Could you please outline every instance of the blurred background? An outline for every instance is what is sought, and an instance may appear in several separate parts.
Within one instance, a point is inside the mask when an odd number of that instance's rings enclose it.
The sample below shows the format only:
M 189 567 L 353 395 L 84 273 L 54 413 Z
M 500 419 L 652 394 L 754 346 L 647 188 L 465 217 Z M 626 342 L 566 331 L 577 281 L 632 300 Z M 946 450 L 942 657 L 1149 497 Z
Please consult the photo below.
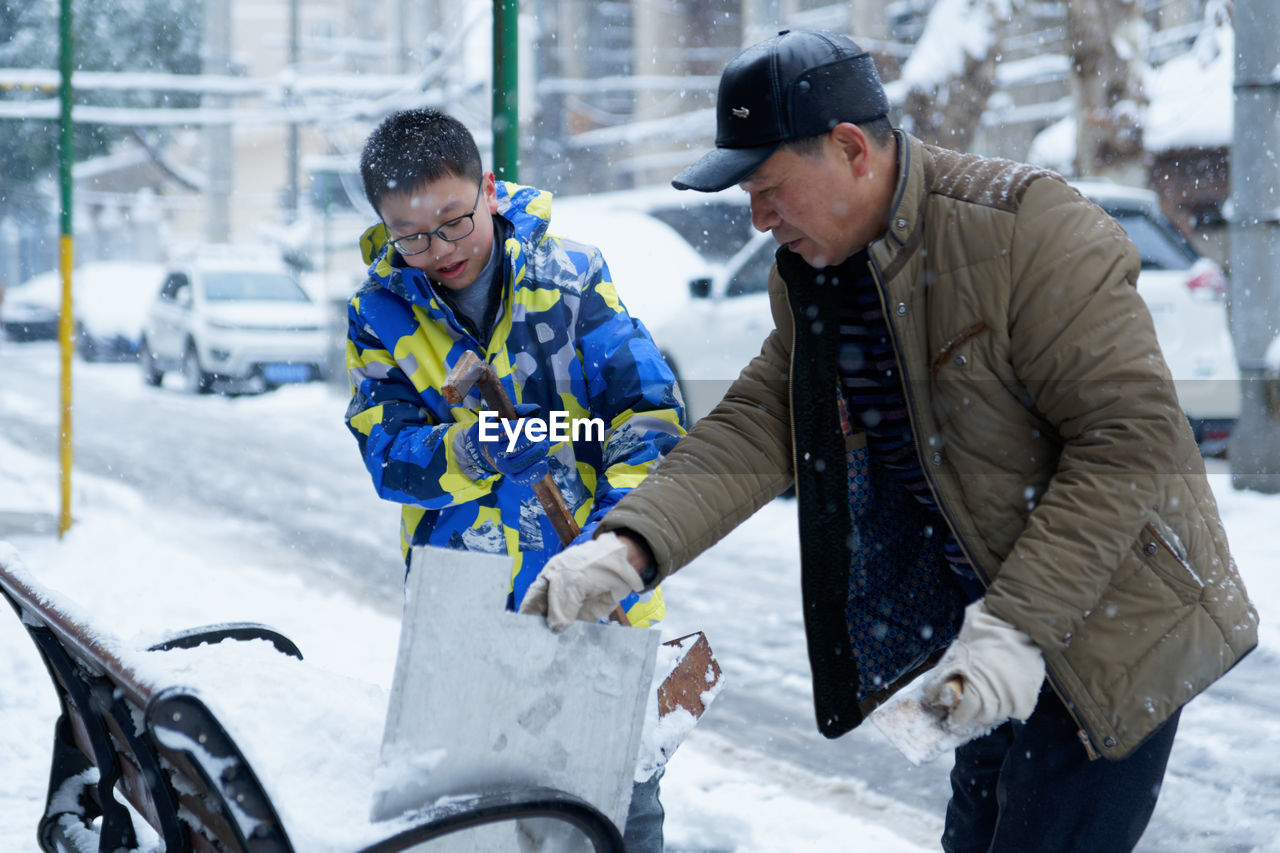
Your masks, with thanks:
M 59 363 L 61 205 L 58 0 L 0 0 L 0 540 L 11 536 L 38 570 L 83 564 L 109 584 L 149 583 L 150 554 L 175 585 L 242 584 L 240 567 L 273 571 L 399 615 L 404 568 L 397 545 L 398 507 L 377 497 L 342 418 L 349 393 L 343 362 L 347 299 L 365 278 L 357 238 L 372 221 L 355 168 L 364 137 L 391 110 L 436 105 L 464 119 L 501 175 L 555 192 L 551 231 L 600 246 L 626 307 L 644 322 L 678 375 L 691 418 L 706 413 L 771 328 L 765 283 L 775 241 L 751 230 L 744 192 L 676 193 L 668 180 L 713 144 L 715 92 L 722 67 L 743 47 L 788 27 L 845 31 L 875 55 L 893 105 L 891 121 L 931 143 L 1052 167 L 1121 222 L 1143 256 L 1138 288 L 1150 310 L 1183 407 L 1207 457 L 1207 464 L 1241 568 L 1263 615 L 1264 646 L 1188 712 L 1145 851 L 1276 850 L 1280 813 L 1273 750 L 1280 718 L 1273 613 L 1280 612 L 1274 499 L 1243 491 L 1280 491 L 1280 3 L 1270 0 L 532 0 L 500 0 L 515 19 L 501 30 L 504 56 L 519 59 L 498 88 L 516 94 L 516 161 L 494 156 L 494 5 L 484 0 L 74 0 L 72 203 L 74 359 Z M 844 807 L 858 789 L 941 816 L 950 790 L 944 772 L 913 772 L 870 733 L 837 750 L 813 732 L 792 500 L 775 501 L 672 585 L 667 626 L 708 632 L 733 678 L 702 730 L 769 754 L 752 772 Z M 0 782 L 0 838 L 28 837 L 44 805 L 45 734 L 57 711 L 33 689 L 6 692 L 7 770 Z M 669 823 L 688 849 L 732 849 L 742 813 L 776 814 L 733 787 L 729 820 L 712 808 Z M 341 646 L 347 636 L 301 609 L 281 626 Z M 244 617 L 215 599 L 190 602 L 204 623 Z M 888 821 L 934 843 L 937 827 L 913 813 Z M 839 779 L 833 796 L 779 765 Z M 12 653 L 16 685 L 39 666 Z M 712 822 L 718 844 L 691 843 Z
M 720 69 L 743 47 L 788 26 L 846 31 L 875 55 L 894 102 L 896 122 L 924 139 L 964 150 L 1037 162 L 1073 176 L 1106 176 L 1159 191 L 1162 210 L 1204 252 L 1226 264 L 1223 231 L 1231 137 L 1231 5 L 1220 0 L 858 0 L 831 4 L 813 0 L 526 0 L 519 8 L 519 180 L 569 195 L 662 184 L 714 141 L 712 107 Z M 490 122 L 491 7 L 487 0 L 106 0 L 75 4 L 75 179 L 77 260 L 160 260 L 175 242 L 273 240 L 298 251 L 312 267 L 344 277 L 360 264 L 349 251 L 368 212 L 353 168 L 363 139 L 380 117 L 394 108 L 433 104 L 459 115 L 487 145 Z M 58 7 L 56 0 L 31 0 L 0 7 L 0 276 L 13 285 L 55 265 Z
M 670 191 L 668 179 L 713 144 L 715 93 L 721 69 L 742 48 L 787 27 L 846 31 L 875 56 L 893 106 L 892 121 L 923 139 L 960 150 L 1033 162 L 1087 183 L 1090 195 L 1121 220 L 1144 254 L 1144 269 L 1178 273 L 1167 298 L 1152 308 L 1185 402 L 1190 398 L 1210 450 L 1220 453 L 1241 411 L 1240 377 L 1274 379 L 1280 362 L 1274 272 L 1276 174 L 1276 79 L 1251 80 L 1235 33 L 1255 46 L 1280 43 L 1280 16 L 1267 0 L 538 0 L 494 5 L 488 0 L 82 0 L 72 3 L 75 55 L 73 204 L 76 266 L 111 263 L 159 265 L 88 276 L 76 286 L 80 353 L 136 358 L 145 313 L 165 275 L 211 244 L 274 251 L 310 295 L 330 307 L 332 353 L 299 375 L 340 377 L 345 300 L 364 277 L 356 240 L 372 219 L 355 168 L 363 139 L 388 111 L 419 105 L 440 106 L 468 123 L 498 174 L 592 204 L 558 204 L 562 233 L 602 245 L 627 303 L 658 335 L 693 300 L 702 324 L 731 321 L 727 298 L 763 289 L 770 248 L 753 243 L 743 194 L 735 188 L 710 196 Z M 9 284 L 3 323 L 11 340 L 56 335 L 59 210 L 58 154 L 59 0 L 30 0 L 0 6 L 0 287 Z M 1253 230 L 1245 283 L 1232 285 L 1231 221 L 1259 221 L 1257 211 L 1233 210 L 1232 148 L 1245 119 L 1261 129 L 1247 137 L 1270 161 L 1248 186 L 1266 228 Z M 515 164 L 493 156 L 495 14 L 509 68 L 498 81 L 518 114 Z M 1244 398 L 1264 422 L 1264 469 L 1275 460 L 1274 409 L 1261 390 Z M 662 223 L 639 250 L 626 236 L 642 226 L 614 221 L 623 208 Z M 193 340 L 203 364 L 194 384 L 207 390 L 213 372 L 206 344 Z M 683 370 L 700 378 L 731 379 L 723 366 Z M 1234 104 L 1256 92 L 1260 109 L 1237 115 Z M 92 325 L 117 343 L 96 348 Z M 653 258 L 677 259 L 658 274 Z M 703 349 L 722 350 L 712 334 Z

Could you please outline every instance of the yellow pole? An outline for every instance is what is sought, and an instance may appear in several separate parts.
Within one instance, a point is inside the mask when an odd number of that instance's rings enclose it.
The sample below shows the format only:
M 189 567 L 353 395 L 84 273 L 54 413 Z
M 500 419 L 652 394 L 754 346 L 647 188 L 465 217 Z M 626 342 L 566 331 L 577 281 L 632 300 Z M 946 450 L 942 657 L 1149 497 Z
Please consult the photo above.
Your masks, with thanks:
M 73 161 L 72 84 L 73 58 L 71 0 L 60 0 L 60 56 L 59 179 L 61 190 L 61 233 L 59 247 L 62 288 L 59 321 L 59 335 L 61 362 L 61 418 L 59 437 L 60 493 L 61 497 L 58 530 L 59 540 L 71 527 L 72 409 L 72 341 L 74 329 L 72 298 L 73 241 L 72 234 L 72 165 Z
M 73 237 L 67 233 L 60 236 L 61 303 L 62 307 L 59 316 L 59 338 L 61 362 L 59 451 L 60 475 L 60 507 L 58 533 L 60 539 L 70 529 L 72 521 L 71 513 L 72 427 L 72 363 L 74 326 L 72 304 Z

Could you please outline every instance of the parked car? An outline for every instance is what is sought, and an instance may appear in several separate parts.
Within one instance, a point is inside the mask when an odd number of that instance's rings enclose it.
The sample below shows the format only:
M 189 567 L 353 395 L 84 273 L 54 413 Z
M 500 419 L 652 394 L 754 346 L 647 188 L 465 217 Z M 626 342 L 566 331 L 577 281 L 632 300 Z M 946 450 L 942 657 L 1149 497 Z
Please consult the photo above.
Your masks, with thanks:
M 0 307 L 4 336 L 9 340 L 17 342 L 56 340 L 58 335 L 59 306 L 61 301 L 61 285 L 56 273 L 44 273 L 7 289 L 4 304 Z
M 1163 354 L 1172 374 L 1179 399 L 1203 451 L 1208 455 L 1224 451 L 1241 409 L 1240 375 L 1229 327 L 1226 279 L 1215 261 L 1202 257 L 1160 211 L 1156 193 L 1106 181 L 1073 181 L 1074 186 L 1094 201 L 1121 224 L 1142 255 L 1138 289 L 1151 313 Z
M 691 291 L 709 286 L 713 269 L 679 232 L 656 218 L 638 210 L 618 207 L 601 195 L 578 197 L 555 197 L 552 206 L 550 234 L 599 247 L 608 266 L 618 295 L 632 316 L 641 320 L 650 331 L 664 326 L 686 311 L 692 298 Z M 657 340 L 660 350 L 664 342 Z
M 668 184 L 600 193 L 566 200 L 573 203 L 589 199 L 591 203 L 612 211 L 631 210 L 646 214 L 664 223 L 678 233 L 708 261 L 715 263 L 727 261 L 757 233 L 752 226 L 745 194 L 736 186 L 718 192 L 708 193 L 680 191 Z M 562 204 L 562 198 L 557 197 L 556 205 Z
M 96 261 L 77 266 L 72 273 L 75 351 L 86 361 L 114 360 L 132 361 L 137 355 L 143 318 L 150 299 L 155 292 L 165 269 L 159 264 L 136 261 Z M 13 340 L 56 340 L 62 295 L 61 271 L 53 270 L 36 275 L 12 291 L 11 304 L 5 307 L 4 320 L 6 332 Z
M 124 261 L 105 261 L 85 264 L 72 275 L 75 292 L 73 311 L 76 323 L 76 351 L 86 361 L 114 360 L 131 361 L 138 357 L 142 326 L 150 299 L 157 289 L 166 269 L 160 263 Z
M 1073 184 L 1121 223 L 1143 257 L 1138 289 L 1148 306 L 1180 400 L 1204 453 L 1223 451 L 1240 410 L 1239 374 L 1228 326 L 1225 277 L 1215 263 L 1199 255 L 1160 212 L 1155 193 L 1104 182 L 1082 181 Z M 771 235 L 758 233 L 714 273 L 708 286 L 694 285 L 687 309 L 652 331 L 666 345 L 670 363 L 677 372 L 692 418 L 704 416 L 716 403 L 740 371 L 757 353 L 772 324 L 767 295 L 767 278 L 778 246 Z M 746 195 L 739 192 L 742 206 L 747 204 Z
M 323 305 L 311 298 L 286 265 L 277 258 L 225 247 L 201 252 L 169 268 L 145 319 L 139 362 L 145 382 L 159 386 L 166 372 L 180 372 L 188 391 L 205 394 L 218 386 L 223 390 L 268 390 L 284 384 L 322 379 L 326 355 L 326 319 Z

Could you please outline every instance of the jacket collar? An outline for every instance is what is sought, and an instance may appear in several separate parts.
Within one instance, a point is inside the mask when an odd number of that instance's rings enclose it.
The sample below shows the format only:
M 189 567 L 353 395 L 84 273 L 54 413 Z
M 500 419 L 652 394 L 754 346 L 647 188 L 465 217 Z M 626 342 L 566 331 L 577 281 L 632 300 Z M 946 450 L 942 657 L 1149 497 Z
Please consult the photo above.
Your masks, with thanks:
M 925 195 L 927 151 L 920 140 L 900 130 L 895 130 L 898 149 L 897 183 L 892 199 L 886 234 L 869 245 L 871 257 L 880 270 L 888 272 L 905 261 L 906 250 L 916 245 L 919 241 L 923 224 L 923 200 Z

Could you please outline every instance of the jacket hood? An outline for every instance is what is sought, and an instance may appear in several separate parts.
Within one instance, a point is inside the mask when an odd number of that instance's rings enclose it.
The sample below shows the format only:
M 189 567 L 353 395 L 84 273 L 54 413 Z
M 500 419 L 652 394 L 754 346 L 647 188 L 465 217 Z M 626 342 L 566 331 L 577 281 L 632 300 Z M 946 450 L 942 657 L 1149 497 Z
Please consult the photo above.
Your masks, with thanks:
M 389 246 L 389 231 L 383 223 L 379 222 L 365 230 L 360 239 L 360 246 L 363 259 L 369 265 L 367 286 L 379 286 L 415 304 L 428 305 L 434 301 L 425 275 L 419 270 L 404 265 L 402 260 Z M 495 181 L 498 209 L 496 216 L 506 220 L 513 232 L 508 236 L 518 242 L 536 245 L 545 237 L 550 221 L 552 194 L 536 188 L 503 181 Z M 505 263 L 513 264 L 513 249 L 509 241 L 504 250 Z

